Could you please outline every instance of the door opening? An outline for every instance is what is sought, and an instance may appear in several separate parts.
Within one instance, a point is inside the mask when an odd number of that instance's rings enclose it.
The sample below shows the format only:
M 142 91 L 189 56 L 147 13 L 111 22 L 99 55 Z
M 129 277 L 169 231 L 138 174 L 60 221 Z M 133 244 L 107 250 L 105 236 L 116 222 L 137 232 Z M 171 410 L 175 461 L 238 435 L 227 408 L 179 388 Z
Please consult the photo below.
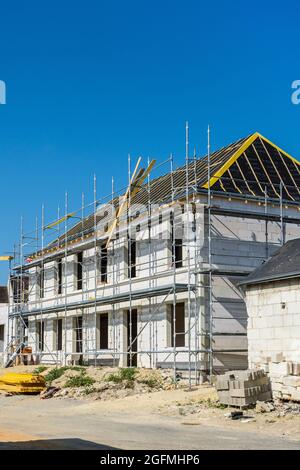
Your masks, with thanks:
M 127 359 L 127 367 L 137 367 L 137 309 L 132 309 L 127 311 L 127 352 L 128 350 Z

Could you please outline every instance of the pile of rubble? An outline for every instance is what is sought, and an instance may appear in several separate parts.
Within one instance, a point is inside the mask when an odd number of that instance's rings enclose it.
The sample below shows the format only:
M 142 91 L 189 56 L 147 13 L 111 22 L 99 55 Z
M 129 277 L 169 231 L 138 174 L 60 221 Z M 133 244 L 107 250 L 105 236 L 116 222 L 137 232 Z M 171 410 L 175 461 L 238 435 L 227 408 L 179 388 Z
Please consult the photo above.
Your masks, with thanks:
M 290 403 L 286 402 L 276 401 L 274 404 L 275 411 L 278 418 L 286 416 L 300 416 L 300 404 L 298 403 Z
M 270 401 L 272 398 L 270 381 L 266 374 L 263 370 L 245 370 L 243 371 L 230 371 L 221 376 L 217 376 L 216 387 L 220 403 L 225 405 L 232 406 L 246 407 L 247 406 L 256 404 L 257 401 Z
M 205 419 L 209 417 L 219 419 L 225 418 L 227 420 L 239 420 L 245 423 L 246 422 L 254 421 L 260 417 L 265 416 L 266 423 L 272 423 L 285 417 L 300 417 L 300 404 L 296 403 L 277 401 L 257 401 L 255 406 L 251 407 L 251 412 L 248 408 L 246 412 L 238 409 L 236 407 L 232 408 L 221 404 L 212 392 L 211 398 L 200 399 L 192 399 L 182 403 L 171 403 L 163 406 L 160 411 L 168 415 L 179 415 L 185 417 L 192 417 L 196 418 L 200 416 Z

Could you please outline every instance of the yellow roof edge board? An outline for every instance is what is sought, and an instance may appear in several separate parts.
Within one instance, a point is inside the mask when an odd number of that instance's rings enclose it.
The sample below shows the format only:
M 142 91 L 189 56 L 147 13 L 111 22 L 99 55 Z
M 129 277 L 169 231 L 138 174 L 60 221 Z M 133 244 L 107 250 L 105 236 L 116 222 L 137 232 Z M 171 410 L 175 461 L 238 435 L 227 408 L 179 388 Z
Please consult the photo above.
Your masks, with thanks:
M 44 227 L 46 229 L 52 228 L 57 225 L 58 225 L 68 219 L 74 216 L 75 214 L 75 212 L 68 214 L 53 222 Z
M 259 133 L 256 132 L 250 136 L 242 145 L 225 163 L 211 178 L 210 181 L 210 187 L 212 187 L 218 180 L 230 167 L 244 152 L 254 141 L 258 136 L 259 138 Z M 207 189 L 209 185 L 207 181 L 202 187 Z
M 225 163 L 210 179 L 210 187 L 212 187 L 223 175 L 230 167 L 245 151 L 258 137 L 262 139 L 271 145 L 295 163 L 300 166 L 300 162 L 296 159 L 283 150 L 278 146 L 258 132 L 253 133 L 244 143 Z M 208 188 L 208 182 L 201 186 L 206 189 Z
M 9 261 L 13 259 L 13 256 L 0 256 L 0 261 Z

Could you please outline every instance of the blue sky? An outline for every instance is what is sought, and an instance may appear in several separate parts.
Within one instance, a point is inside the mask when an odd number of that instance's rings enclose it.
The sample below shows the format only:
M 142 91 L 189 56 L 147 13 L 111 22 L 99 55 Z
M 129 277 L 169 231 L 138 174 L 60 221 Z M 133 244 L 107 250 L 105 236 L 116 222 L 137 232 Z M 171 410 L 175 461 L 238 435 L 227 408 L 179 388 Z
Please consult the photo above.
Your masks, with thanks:
M 31 230 L 44 202 L 46 221 L 51 221 L 56 215 L 58 203 L 63 207 L 64 193 L 68 189 L 70 209 L 80 207 L 82 190 L 91 201 L 93 173 L 97 173 L 98 195 L 110 193 L 112 174 L 118 187 L 127 182 L 127 153 L 135 160 L 138 155 L 154 157 L 163 162 L 172 151 L 178 164 L 183 161 L 185 148 L 185 120 L 190 122 L 190 144 L 200 156 L 206 152 L 206 125 L 211 124 L 213 149 L 231 142 L 253 131 L 257 130 L 300 159 L 300 107 L 291 104 L 291 83 L 300 78 L 299 61 L 299 19 L 300 7 L 298 2 L 245 1 L 143 1 L 38 1 L 8 1 L 1 4 L 0 55 L 0 79 L 7 83 L 7 105 L 0 105 L 1 211 L 0 254 L 10 251 L 19 236 L 20 216 L 24 217 L 25 230 Z M 0 267 L 0 282 L 6 282 L 7 266 L 3 262 Z

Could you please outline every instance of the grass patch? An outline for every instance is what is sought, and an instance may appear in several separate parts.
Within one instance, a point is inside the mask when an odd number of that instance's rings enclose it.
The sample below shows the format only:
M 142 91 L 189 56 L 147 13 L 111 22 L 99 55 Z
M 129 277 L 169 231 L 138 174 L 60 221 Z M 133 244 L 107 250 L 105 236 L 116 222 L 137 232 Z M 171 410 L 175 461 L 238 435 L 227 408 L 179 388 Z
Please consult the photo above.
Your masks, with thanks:
M 81 372 L 83 374 L 85 374 L 85 371 L 83 367 L 77 366 L 62 366 L 64 367 L 55 368 L 49 371 L 44 377 L 46 382 L 51 385 L 52 381 L 53 381 L 59 378 L 68 370 L 73 370 Z
M 66 367 L 62 367 L 58 368 L 55 368 L 49 371 L 45 376 L 45 381 L 51 385 L 52 381 L 56 380 L 56 379 L 61 377 L 67 369 Z
M 33 370 L 32 374 L 34 375 L 38 375 L 47 370 L 48 367 L 44 366 L 43 367 L 42 365 L 37 367 Z
M 83 373 L 87 372 L 86 371 L 84 366 L 67 366 L 67 368 L 66 366 L 67 370 L 71 370 L 78 371 Z
M 67 388 L 87 387 L 93 385 L 95 382 L 96 381 L 92 378 L 88 376 L 83 373 L 82 373 L 78 376 L 70 377 L 65 384 L 64 387 Z
M 129 386 L 133 386 L 136 373 L 136 368 L 120 368 L 117 373 L 109 374 L 105 381 L 117 383 L 127 382 L 128 387 Z
M 147 377 L 140 379 L 140 383 L 142 383 L 146 385 L 150 388 L 156 388 L 162 385 L 160 383 L 156 378 L 151 377 L 145 378 Z

